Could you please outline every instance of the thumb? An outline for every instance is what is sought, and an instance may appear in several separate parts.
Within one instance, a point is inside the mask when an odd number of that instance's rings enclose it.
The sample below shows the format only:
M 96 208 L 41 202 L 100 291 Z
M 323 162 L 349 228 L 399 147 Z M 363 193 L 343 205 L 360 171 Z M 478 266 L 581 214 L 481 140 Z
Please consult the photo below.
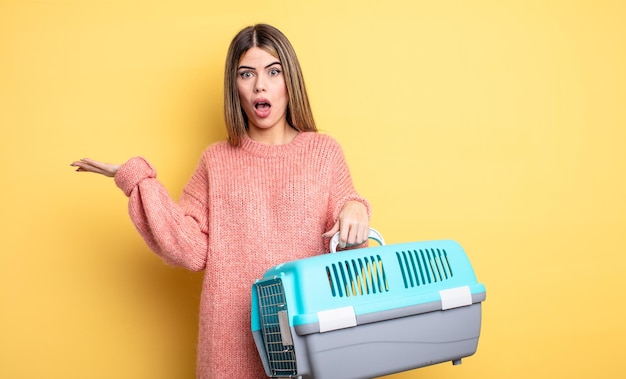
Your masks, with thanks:
M 329 231 L 325 232 L 322 236 L 326 238 L 330 238 L 339 231 L 339 221 L 337 221 Z

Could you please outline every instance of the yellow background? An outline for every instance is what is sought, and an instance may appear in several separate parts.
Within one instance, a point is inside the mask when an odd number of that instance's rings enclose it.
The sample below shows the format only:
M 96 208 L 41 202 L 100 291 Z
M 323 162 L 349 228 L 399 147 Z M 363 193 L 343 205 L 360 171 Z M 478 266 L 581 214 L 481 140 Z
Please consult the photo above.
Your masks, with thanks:
M 319 127 L 342 142 L 358 189 L 371 200 L 374 210 L 372 223 L 390 243 L 447 238 L 462 243 L 487 291 L 479 350 L 459 367 L 446 363 L 398 375 L 393 378 L 622 378 L 626 335 L 625 289 L 626 285 L 626 152 L 626 3 L 619 1 L 248 1 L 59 0 L 37 1 L 0 0 L 0 173 L 2 180 L 0 231 L 0 378 L 193 378 L 200 275 L 169 267 L 148 251 L 127 217 L 125 197 L 107 177 L 74 173 L 68 163 L 84 156 L 115 162 L 140 154 L 149 158 L 173 196 L 177 198 L 205 146 L 223 138 L 222 99 L 223 62 L 229 41 L 241 27 L 257 22 L 273 23 L 288 35 L 299 54 Z

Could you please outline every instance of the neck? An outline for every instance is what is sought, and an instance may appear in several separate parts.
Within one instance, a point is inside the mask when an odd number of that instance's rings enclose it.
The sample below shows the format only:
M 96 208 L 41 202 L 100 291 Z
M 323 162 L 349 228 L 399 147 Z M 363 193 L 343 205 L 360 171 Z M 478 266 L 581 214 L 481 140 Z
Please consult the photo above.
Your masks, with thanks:
M 290 143 L 295 137 L 299 132 L 286 124 L 284 128 L 277 129 L 277 128 L 262 129 L 258 128 L 250 128 L 248 131 L 248 136 L 253 140 L 259 143 L 270 145 L 281 145 Z

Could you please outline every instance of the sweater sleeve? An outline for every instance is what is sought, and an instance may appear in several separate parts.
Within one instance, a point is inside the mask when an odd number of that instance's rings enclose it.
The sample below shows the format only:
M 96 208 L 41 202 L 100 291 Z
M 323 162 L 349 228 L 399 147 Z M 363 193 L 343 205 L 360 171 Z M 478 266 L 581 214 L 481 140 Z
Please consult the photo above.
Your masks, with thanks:
M 332 157 L 331 178 L 332 188 L 330 194 L 329 210 L 331 218 L 327 227 L 331 227 L 337 220 L 340 212 L 347 201 L 358 201 L 365 205 L 368 215 L 371 216 L 371 208 L 369 202 L 364 198 L 358 194 L 354 187 L 350 172 L 343 151 L 338 143 L 334 142 L 335 148 Z
M 115 175 L 115 181 L 117 185 L 129 198 L 129 214 L 136 228 L 147 244 L 149 248 L 164 259 L 167 263 L 195 271 L 203 270 L 206 264 L 208 240 L 207 204 L 208 182 L 206 171 L 202 162 L 196 169 L 192 177 L 185 187 L 178 203 L 172 200 L 164 187 L 156 178 L 156 171 L 143 157 L 135 157 L 123 164 Z

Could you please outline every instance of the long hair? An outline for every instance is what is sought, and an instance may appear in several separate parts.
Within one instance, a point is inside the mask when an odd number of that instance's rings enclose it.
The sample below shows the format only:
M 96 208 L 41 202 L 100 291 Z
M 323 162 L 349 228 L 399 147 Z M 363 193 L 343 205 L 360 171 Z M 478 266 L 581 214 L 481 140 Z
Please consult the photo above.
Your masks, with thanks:
M 225 120 L 229 143 L 234 146 L 240 146 L 241 141 L 248 127 L 248 120 L 241 106 L 236 83 L 238 65 L 243 55 L 250 49 L 254 47 L 261 48 L 279 60 L 282 66 L 289 99 L 286 113 L 287 123 L 293 128 L 299 131 L 317 131 L 310 105 L 301 68 L 294 49 L 286 36 L 275 27 L 265 24 L 258 24 L 242 29 L 234 38 L 229 47 L 226 59 L 224 82 L 224 102 Z

